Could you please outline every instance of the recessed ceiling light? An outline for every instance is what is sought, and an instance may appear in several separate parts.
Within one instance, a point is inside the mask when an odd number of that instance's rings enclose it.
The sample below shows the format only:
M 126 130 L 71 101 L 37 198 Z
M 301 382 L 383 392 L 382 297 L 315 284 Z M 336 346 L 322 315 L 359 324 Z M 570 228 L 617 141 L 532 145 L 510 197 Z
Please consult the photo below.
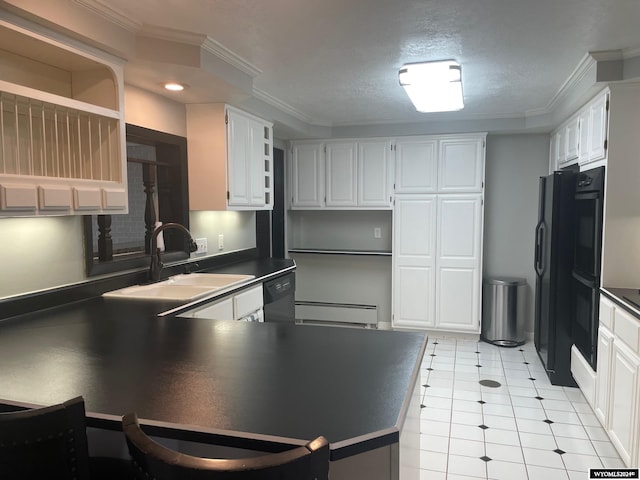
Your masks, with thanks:
M 442 61 L 405 64 L 399 71 L 399 83 L 403 87 L 416 108 L 420 112 L 436 112 L 460 110 L 464 107 L 461 78 L 461 67 L 456 61 Z
M 164 88 L 171 91 L 182 91 L 185 89 L 185 85 L 175 82 L 168 82 L 163 84 Z

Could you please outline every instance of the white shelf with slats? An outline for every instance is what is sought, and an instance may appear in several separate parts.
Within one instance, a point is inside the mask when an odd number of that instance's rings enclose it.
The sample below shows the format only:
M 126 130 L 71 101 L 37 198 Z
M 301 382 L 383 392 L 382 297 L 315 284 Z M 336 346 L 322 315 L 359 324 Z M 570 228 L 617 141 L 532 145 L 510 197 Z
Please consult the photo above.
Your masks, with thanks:
M 126 165 L 122 62 L 107 54 L 64 37 L 41 26 L 24 21 L 16 22 L 10 14 L 0 12 L 0 119 L 0 216 L 25 216 L 106 213 L 127 213 Z

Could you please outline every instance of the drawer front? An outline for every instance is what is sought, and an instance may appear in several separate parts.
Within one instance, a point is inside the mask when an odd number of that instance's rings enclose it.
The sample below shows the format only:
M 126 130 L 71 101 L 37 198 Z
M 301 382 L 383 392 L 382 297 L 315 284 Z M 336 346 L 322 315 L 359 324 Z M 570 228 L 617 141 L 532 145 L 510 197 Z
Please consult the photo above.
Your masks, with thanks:
M 36 189 L 34 186 L 26 185 L 18 185 L 9 184 L 5 185 L 0 185 L 0 209 L 10 211 L 25 211 L 36 210 L 37 206 L 38 206 Z
M 615 308 L 613 303 L 605 297 L 601 295 L 600 300 L 600 305 L 599 316 L 600 324 L 606 326 L 609 330 L 613 330 L 613 320 L 614 312 Z
M 614 332 L 617 338 L 631 348 L 634 353 L 639 353 L 640 329 L 640 322 L 634 317 L 617 307 L 614 314 Z
M 234 305 L 235 319 L 239 319 L 242 317 L 254 312 L 263 307 L 263 289 L 262 285 L 258 285 L 235 295 L 233 299 Z

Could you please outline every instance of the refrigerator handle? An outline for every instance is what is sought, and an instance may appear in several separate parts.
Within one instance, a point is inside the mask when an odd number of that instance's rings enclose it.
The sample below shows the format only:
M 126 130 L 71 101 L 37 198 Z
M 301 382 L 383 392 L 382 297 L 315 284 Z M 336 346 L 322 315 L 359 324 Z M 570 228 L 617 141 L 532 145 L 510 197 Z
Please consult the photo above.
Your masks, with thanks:
M 544 271 L 543 257 L 543 246 L 545 227 L 544 222 L 540 222 L 536 228 L 536 233 L 535 256 L 535 269 L 538 276 L 541 277 Z

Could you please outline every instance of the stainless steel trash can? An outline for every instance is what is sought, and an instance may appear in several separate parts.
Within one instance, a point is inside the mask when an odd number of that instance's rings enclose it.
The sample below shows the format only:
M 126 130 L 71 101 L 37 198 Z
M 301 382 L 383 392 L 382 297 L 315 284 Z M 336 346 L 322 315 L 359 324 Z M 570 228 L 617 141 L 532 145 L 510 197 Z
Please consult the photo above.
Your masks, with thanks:
M 524 335 L 524 329 L 526 298 L 526 279 L 510 277 L 497 277 L 495 278 L 485 278 L 483 286 L 482 320 L 481 339 L 492 344 L 507 347 L 515 347 L 523 344 L 525 340 Z

